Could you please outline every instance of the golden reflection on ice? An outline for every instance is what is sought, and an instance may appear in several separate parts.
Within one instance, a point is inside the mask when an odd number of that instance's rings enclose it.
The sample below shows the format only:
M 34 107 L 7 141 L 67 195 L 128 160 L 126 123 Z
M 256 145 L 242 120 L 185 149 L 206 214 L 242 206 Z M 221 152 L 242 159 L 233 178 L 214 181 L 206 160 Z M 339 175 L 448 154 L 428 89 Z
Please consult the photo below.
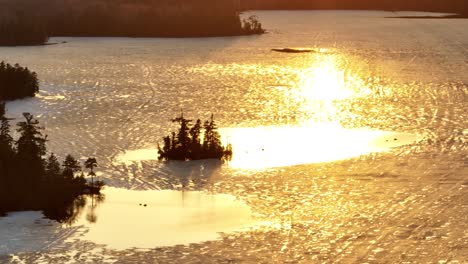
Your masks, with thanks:
M 386 151 L 394 147 L 410 144 L 418 140 L 418 136 L 412 134 L 382 131 L 363 128 L 359 129 L 347 129 L 335 124 L 314 124 L 316 125 L 298 126 L 268 127 L 242 128 L 227 128 L 222 130 L 223 135 L 232 144 L 234 152 L 233 157 L 229 164 L 232 168 L 247 169 L 260 169 L 312 163 L 328 162 L 346 159 L 374 152 Z

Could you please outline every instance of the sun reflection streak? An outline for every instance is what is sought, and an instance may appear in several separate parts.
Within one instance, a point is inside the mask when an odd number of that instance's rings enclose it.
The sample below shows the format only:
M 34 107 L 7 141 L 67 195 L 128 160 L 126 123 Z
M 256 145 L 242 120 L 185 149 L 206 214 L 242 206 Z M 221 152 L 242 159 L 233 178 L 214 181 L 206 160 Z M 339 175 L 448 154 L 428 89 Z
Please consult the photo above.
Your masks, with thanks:
M 299 89 L 299 95 L 311 100 L 321 100 L 325 101 L 344 100 L 354 97 L 367 96 L 372 92 L 367 88 L 364 80 L 359 76 L 348 69 L 345 61 L 338 59 L 336 55 L 333 56 L 326 56 L 322 57 L 310 67 L 299 71 L 298 74 L 300 78 L 298 85 Z
M 365 128 L 355 129 L 347 129 L 332 123 L 326 124 L 321 124 L 297 126 L 241 128 L 226 128 L 221 130 L 227 141 L 233 145 L 234 152 L 233 159 L 229 164 L 231 168 L 246 169 L 261 169 L 296 165 L 303 164 L 329 162 L 346 159 L 374 152 L 386 151 L 394 147 L 410 144 L 418 140 L 418 136 L 413 134 L 374 130 Z
M 232 144 L 234 151 L 233 159 L 230 163 L 231 168 L 250 169 L 258 169 L 287 166 L 302 164 L 328 162 L 350 158 L 374 152 L 385 151 L 395 147 L 412 143 L 418 140 L 419 136 L 410 134 L 376 130 L 367 128 L 357 128 L 351 129 L 342 127 L 339 120 L 344 117 L 335 104 L 349 103 L 352 99 L 371 95 L 372 91 L 361 76 L 351 69 L 352 65 L 336 55 L 318 55 L 312 66 L 295 70 L 297 78 L 290 89 L 283 89 L 284 100 L 292 99 L 302 112 L 307 113 L 308 119 L 300 124 L 277 126 L 246 128 L 227 128 L 222 130 L 226 142 Z M 291 71 L 289 67 L 284 71 Z

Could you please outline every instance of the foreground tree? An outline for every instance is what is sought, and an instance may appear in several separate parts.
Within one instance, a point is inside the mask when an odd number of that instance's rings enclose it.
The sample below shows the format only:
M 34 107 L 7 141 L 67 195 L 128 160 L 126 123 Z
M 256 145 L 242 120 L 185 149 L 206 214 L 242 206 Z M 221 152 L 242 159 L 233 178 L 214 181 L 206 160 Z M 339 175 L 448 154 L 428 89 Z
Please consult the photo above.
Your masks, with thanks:
M 28 184 L 31 192 L 37 187 L 39 182 L 45 177 L 45 162 L 43 157 L 46 153 L 46 148 L 45 144 L 47 140 L 47 137 L 42 135 L 41 131 L 43 128 L 39 126 L 39 122 L 29 113 L 23 113 L 25 121 L 17 123 L 19 127 L 16 131 L 20 133 L 20 136 L 16 143 L 17 153 L 17 164 L 18 162 L 20 184 Z
M 0 160 L 3 158 L 10 157 L 14 151 L 13 147 L 14 143 L 14 141 L 11 135 L 10 134 L 10 126 L 9 121 L 5 116 L 5 105 L 4 103 L 0 101 Z
M 10 134 L 10 127 L 9 120 L 5 116 L 5 104 L 0 101 L 0 194 L 5 193 L 8 186 L 8 182 L 10 181 L 11 171 L 11 165 L 13 162 L 15 152 L 13 148 L 14 143 L 13 139 Z M 0 211 L 1 214 L 1 208 Z

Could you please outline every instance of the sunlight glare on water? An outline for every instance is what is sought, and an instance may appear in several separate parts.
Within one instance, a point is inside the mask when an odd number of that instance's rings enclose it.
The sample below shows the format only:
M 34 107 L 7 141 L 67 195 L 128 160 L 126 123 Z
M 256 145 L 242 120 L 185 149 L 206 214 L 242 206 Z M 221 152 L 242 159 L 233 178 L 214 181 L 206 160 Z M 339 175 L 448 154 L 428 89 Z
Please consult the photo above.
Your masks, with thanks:
M 319 60 L 310 67 L 299 71 L 298 96 L 310 101 L 314 101 L 318 100 L 325 101 L 344 100 L 352 97 L 365 96 L 370 94 L 370 90 L 365 87 L 365 82 L 353 73 L 351 73 L 340 65 L 336 55 L 320 55 Z
M 406 133 L 400 133 L 366 129 L 346 129 L 336 124 L 317 124 L 304 126 L 278 127 L 237 128 L 223 129 L 224 134 L 235 150 L 233 157 L 229 164 L 232 168 L 247 169 L 260 169 L 312 163 L 328 162 L 346 159 L 374 152 L 386 151 L 394 147 L 413 143 L 418 140 L 417 136 Z
M 343 102 L 350 99 L 370 96 L 373 92 L 366 86 L 366 82 L 356 74 L 341 65 L 342 61 L 335 55 L 327 55 L 317 54 L 318 59 L 310 67 L 296 70 L 297 80 L 291 92 L 285 92 L 284 97 L 292 96 L 297 104 L 301 105 L 302 110 L 310 113 L 316 117 L 298 125 L 280 126 L 269 126 L 246 128 L 226 128 L 221 130 L 226 142 L 230 143 L 235 151 L 232 160 L 229 164 L 232 168 L 251 169 L 259 169 L 314 163 L 328 162 L 346 159 L 374 152 L 388 151 L 393 147 L 414 143 L 420 136 L 403 133 L 364 128 L 345 128 L 339 123 L 341 114 L 335 105 L 337 101 Z

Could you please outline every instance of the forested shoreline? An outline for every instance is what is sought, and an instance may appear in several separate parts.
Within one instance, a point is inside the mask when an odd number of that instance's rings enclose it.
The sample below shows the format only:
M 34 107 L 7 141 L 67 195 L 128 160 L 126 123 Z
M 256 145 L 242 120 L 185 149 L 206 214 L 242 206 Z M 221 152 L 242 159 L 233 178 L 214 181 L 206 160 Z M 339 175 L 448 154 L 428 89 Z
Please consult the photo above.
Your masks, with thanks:
M 282 0 L 240 0 L 240 8 L 243 10 L 374 10 L 397 11 L 423 11 L 432 12 L 455 13 L 467 16 L 468 14 L 468 1 L 464 0 L 386 0 L 332 0 L 290 0 L 286 1 Z
M 420 11 L 431 12 L 454 13 L 468 16 L 468 2 L 465 0 L 433 0 L 429 1 L 425 0 L 381 0 L 377 1 L 373 0 L 332 0 L 290 0 L 286 1 L 280 0 L 240 0 L 240 8 L 243 10 L 374 10 L 397 11 Z
M 4 8 L 0 9 L 0 45 L 8 46 L 23 45 L 35 45 L 45 43 L 49 37 L 58 36 L 89 37 L 211 37 L 261 34 L 265 32 L 258 21 L 249 19 L 245 20 L 241 19 L 238 5 L 233 1 L 222 1 L 206 0 L 194 1 L 172 0 L 143 0 L 139 1 L 119 0 L 114 1 L 104 0 L 87 0 L 83 1 L 73 0 L 0 0 L 0 5 Z
M 89 171 L 85 173 L 93 179 L 90 184 L 85 178 L 85 174 L 80 163 L 72 155 L 67 155 L 61 164 L 54 153 L 48 153 L 46 146 L 47 136 L 42 134 L 43 128 L 30 112 L 23 114 L 25 120 L 17 123 L 18 140 L 13 138 L 9 120 L 5 115 L 5 104 L 0 101 L 0 216 L 11 211 L 38 210 L 43 211 L 45 216 L 60 222 L 66 221 L 75 214 L 75 203 L 84 201 L 79 198 L 86 194 L 99 194 L 104 183 L 100 181 L 94 181 L 95 174 L 94 169 L 97 165 L 96 158 L 88 158 L 83 165 Z

